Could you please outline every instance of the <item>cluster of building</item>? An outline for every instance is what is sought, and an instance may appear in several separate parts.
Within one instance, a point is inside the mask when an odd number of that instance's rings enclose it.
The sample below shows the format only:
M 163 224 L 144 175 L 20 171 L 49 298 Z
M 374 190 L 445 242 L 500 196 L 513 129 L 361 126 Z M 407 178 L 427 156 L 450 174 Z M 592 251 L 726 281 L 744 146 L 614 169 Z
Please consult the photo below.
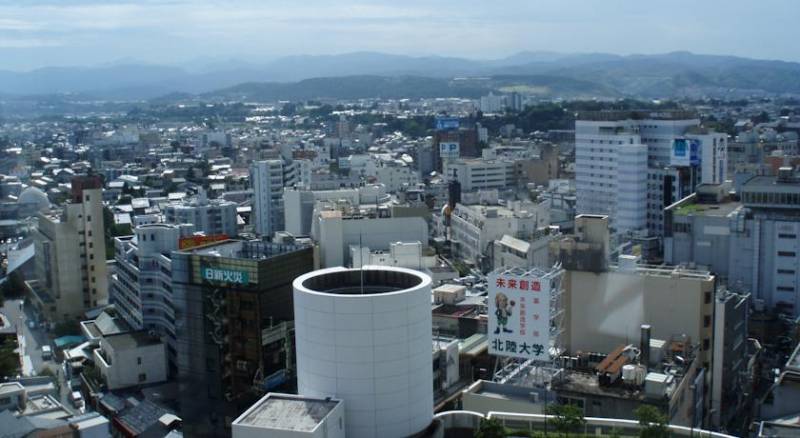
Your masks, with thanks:
M 634 426 L 636 407 L 655 406 L 678 435 L 697 428 L 742 434 L 756 421 L 761 429 L 787 427 L 785 419 L 798 414 L 794 400 L 792 359 L 785 367 L 778 351 L 795 340 L 784 328 L 799 316 L 800 179 L 796 171 L 798 149 L 792 116 L 771 124 L 737 124 L 737 137 L 709 128 L 700 113 L 709 109 L 658 111 L 605 111 L 578 114 L 574 130 L 518 136 L 514 126 L 493 133 L 472 118 L 436 116 L 430 137 L 412 138 L 379 124 L 351 126 L 353 112 L 341 111 L 336 122 L 299 128 L 256 107 L 246 122 L 221 127 L 163 122 L 145 126 L 64 125 L 38 135 L 10 129 L 13 145 L 0 156 L 0 221 L 6 275 L 23 275 L 27 302 L 43 322 L 79 328 L 75 341 L 56 349 L 64 373 L 54 378 L 80 394 L 89 415 L 48 415 L 55 423 L 39 421 L 24 379 L 0 385 L 0 394 L 15 393 L 2 415 L 21 430 L 98 427 L 122 436 L 447 436 L 449 429 L 474 428 L 482 418 L 500 418 L 506 425 L 532 430 L 546 428 L 549 404 L 576 404 L 600 434 Z M 525 102 L 516 93 L 473 101 L 363 102 L 392 114 L 520 110 Z M 775 367 L 786 370 L 773 383 L 768 376 Z M 775 333 L 790 340 L 775 345 Z

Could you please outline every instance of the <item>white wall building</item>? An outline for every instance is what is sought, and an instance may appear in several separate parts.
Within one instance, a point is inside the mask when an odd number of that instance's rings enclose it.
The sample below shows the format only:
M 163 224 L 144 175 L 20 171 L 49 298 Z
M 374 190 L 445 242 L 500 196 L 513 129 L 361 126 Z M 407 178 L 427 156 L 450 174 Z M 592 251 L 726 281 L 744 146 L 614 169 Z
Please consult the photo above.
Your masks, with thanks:
M 404 186 L 412 186 L 420 181 L 418 173 L 413 170 L 410 166 L 397 164 L 387 164 L 385 163 L 376 168 L 376 172 L 377 182 L 385 185 L 387 190 L 393 193 L 398 191 Z
M 663 209 L 692 192 L 698 183 L 718 183 L 725 180 L 724 170 L 727 165 L 725 134 L 711 133 L 702 130 L 696 116 L 684 112 L 651 112 L 642 118 L 629 112 L 604 112 L 581 115 L 576 122 L 575 162 L 578 213 L 609 215 L 616 231 L 645 231 L 652 235 L 660 235 L 663 229 Z M 685 145 L 694 143 L 699 151 L 677 148 L 677 144 Z
M 495 95 L 491 93 L 489 95 L 481 97 L 479 103 L 479 107 L 482 112 L 487 113 L 496 113 L 501 112 L 505 109 L 507 105 L 506 100 L 506 96 L 502 95 Z
M 117 334 L 103 337 L 100 341 L 100 348 L 94 350 L 94 360 L 109 389 L 112 390 L 167 381 L 167 368 L 166 346 L 156 337 L 151 336 L 144 331 Z
M 208 200 L 205 190 L 201 189 L 196 197 L 186 201 L 171 203 L 166 206 L 164 210 L 165 222 L 169 224 L 193 224 L 195 229 L 209 234 L 225 234 L 232 237 L 238 235 L 237 212 L 238 203 L 219 199 Z
M 296 236 L 307 235 L 311 232 L 311 226 L 315 206 L 318 201 L 329 201 L 334 203 L 343 201 L 357 207 L 362 204 L 382 204 L 390 201 L 391 197 L 386 191 L 385 185 L 377 184 L 356 188 L 332 190 L 313 190 L 294 188 L 286 188 L 283 195 L 286 230 Z
M 556 232 L 551 232 L 547 229 L 538 230 L 526 239 L 518 239 L 509 235 L 504 235 L 498 240 L 494 240 L 493 257 L 493 263 L 494 269 L 519 267 L 529 269 L 534 267 L 544 269 L 548 269 L 552 266 L 549 255 L 549 242 L 556 236 Z
M 480 265 L 485 257 L 490 257 L 492 250 L 491 246 L 495 240 L 499 240 L 505 235 L 516 237 L 530 236 L 538 230 L 549 225 L 549 212 L 547 203 L 529 203 L 513 202 L 508 206 L 495 205 L 491 206 L 458 204 L 451 215 L 449 232 L 453 243 L 454 256 Z
M 432 327 L 431 304 L 431 279 L 427 275 L 407 269 L 383 267 L 366 267 L 361 269 L 330 268 L 309 273 L 299 277 L 293 282 L 298 386 L 298 392 L 303 395 L 318 397 L 335 397 L 343 400 L 347 422 L 346 433 L 347 438 L 397 438 L 411 436 L 429 427 L 433 414 L 433 381 L 431 339 Z
M 170 253 L 179 249 L 180 238 L 189 236 L 194 229 L 192 225 L 153 224 L 137 227 L 134 231 L 134 236 L 116 237 L 115 242 L 115 253 L 116 269 L 111 278 L 111 300 L 124 320 L 135 329 L 155 330 L 167 344 L 171 362 L 175 360 L 174 355 L 177 349 L 175 321 L 176 317 L 171 286 L 172 259 Z
M 293 163 L 287 163 L 282 160 L 265 160 L 263 161 L 254 161 L 250 167 L 250 180 L 253 191 L 253 201 L 252 220 L 255 225 L 256 233 L 263 236 L 271 236 L 274 232 L 284 230 L 283 195 L 283 188 L 291 186 L 297 182 L 297 173 Z
M 428 224 L 422 216 L 402 217 L 389 217 L 388 213 L 384 214 L 363 214 L 359 211 L 354 212 L 338 209 L 321 211 L 316 214 L 312 228 L 312 237 L 319 245 L 319 259 L 321 267 L 345 266 L 349 264 L 349 249 L 352 245 L 367 247 L 374 250 L 389 250 L 391 242 L 428 242 Z
M 495 160 L 477 159 L 458 159 L 460 160 L 445 161 L 444 166 L 444 173 L 449 178 L 455 178 L 461 185 L 462 191 L 467 192 L 479 190 L 494 189 L 503 190 L 515 184 L 514 172 L 515 166 L 513 161 L 500 159 Z

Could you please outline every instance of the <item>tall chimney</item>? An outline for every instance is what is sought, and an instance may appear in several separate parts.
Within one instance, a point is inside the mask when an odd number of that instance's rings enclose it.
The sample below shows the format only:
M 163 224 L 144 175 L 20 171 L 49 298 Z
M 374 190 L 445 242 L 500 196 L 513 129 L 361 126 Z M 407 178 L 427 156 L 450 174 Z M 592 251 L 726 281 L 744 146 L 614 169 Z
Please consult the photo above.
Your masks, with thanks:
M 651 328 L 650 324 L 641 324 L 640 347 L 640 363 L 645 366 L 646 369 L 649 369 L 650 365 L 650 350 Z

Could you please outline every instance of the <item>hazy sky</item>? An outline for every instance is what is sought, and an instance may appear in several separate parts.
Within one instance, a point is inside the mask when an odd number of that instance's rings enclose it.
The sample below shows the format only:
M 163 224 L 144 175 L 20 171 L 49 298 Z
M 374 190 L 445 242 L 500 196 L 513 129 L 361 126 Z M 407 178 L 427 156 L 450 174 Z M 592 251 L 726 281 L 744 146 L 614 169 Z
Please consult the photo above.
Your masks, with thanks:
M 14 1 L 0 0 L 0 69 L 28 69 L 48 65 L 93 65 L 134 59 L 155 63 L 183 64 L 199 58 L 238 59 L 258 63 L 283 55 L 340 53 L 356 51 L 376 51 L 415 55 L 446 55 L 479 58 L 500 58 L 522 50 L 545 50 L 569 52 L 654 53 L 682 50 L 704 53 L 800 61 L 800 0 L 498 0 L 395 0 L 391 1 L 249 0 L 209 1 L 168 0 L 86 0 Z

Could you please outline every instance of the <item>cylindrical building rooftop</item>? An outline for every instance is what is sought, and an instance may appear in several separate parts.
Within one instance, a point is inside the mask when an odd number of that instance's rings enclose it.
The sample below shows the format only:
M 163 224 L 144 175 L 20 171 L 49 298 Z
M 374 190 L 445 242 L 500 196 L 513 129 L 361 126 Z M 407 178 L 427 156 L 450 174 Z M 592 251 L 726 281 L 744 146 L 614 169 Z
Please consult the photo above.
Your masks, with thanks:
M 297 360 L 298 392 L 304 396 L 333 397 L 344 400 L 347 438 L 385 438 L 404 437 L 422 432 L 431 423 L 433 415 L 431 280 L 429 276 L 409 269 L 378 266 L 366 266 L 362 269 L 331 268 L 315 271 L 299 277 L 294 281 L 294 307 Z

